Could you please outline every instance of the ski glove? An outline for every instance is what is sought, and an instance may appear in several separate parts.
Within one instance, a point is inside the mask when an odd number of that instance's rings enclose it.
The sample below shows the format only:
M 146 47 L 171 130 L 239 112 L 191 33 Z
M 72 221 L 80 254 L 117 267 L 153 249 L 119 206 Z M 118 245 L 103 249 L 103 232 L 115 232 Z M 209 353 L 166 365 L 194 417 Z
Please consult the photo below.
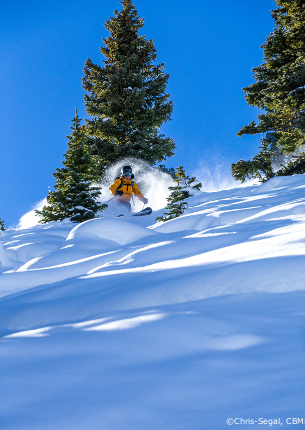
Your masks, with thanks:
M 125 193 L 122 191 L 116 191 L 116 195 L 121 196 Z
M 144 197 L 143 197 L 142 201 L 145 205 L 146 204 L 148 203 L 148 199 Z

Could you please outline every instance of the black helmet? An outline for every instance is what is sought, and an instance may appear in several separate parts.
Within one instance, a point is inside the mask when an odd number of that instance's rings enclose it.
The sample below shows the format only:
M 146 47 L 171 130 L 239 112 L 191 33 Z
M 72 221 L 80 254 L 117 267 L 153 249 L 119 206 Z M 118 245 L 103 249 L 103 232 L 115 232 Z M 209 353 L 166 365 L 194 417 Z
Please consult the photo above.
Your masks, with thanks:
M 132 175 L 132 167 L 128 165 L 125 166 L 124 165 L 121 169 L 121 172 L 122 176 L 126 175 L 127 177 L 129 172 L 131 177 Z

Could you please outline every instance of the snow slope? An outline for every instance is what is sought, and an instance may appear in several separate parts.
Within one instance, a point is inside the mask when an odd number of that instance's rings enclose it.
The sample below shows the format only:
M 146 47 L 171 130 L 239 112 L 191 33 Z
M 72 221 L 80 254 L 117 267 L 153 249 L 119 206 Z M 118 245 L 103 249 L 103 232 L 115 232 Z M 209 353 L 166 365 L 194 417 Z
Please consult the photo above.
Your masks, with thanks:
M 228 418 L 236 419 L 234 424 L 242 424 L 241 419 L 254 421 L 253 427 L 270 426 L 290 428 L 293 418 L 305 419 L 304 397 L 305 357 L 304 327 L 305 269 L 305 176 L 298 175 L 291 177 L 275 178 L 264 184 L 210 193 L 196 193 L 183 216 L 165 223 L 154 223 L 161 210 L 145 217 L 128 217 L 121 219 L 106 216 L 77 225 L 68 221 L 3 232 L 0 236 L 0 379 L 0 430 L 62 430 L 224 429 Z

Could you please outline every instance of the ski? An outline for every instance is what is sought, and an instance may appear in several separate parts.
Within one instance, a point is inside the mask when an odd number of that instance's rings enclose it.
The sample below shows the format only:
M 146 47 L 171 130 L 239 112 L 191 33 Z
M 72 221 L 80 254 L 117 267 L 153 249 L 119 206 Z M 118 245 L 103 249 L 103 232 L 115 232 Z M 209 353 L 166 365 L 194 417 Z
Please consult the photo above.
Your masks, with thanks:
M 139 212 L 133 214 L 132 216 L 139 216 L 150 215 L 152 212 L 152 208 L 148 207 L 144 209 Z

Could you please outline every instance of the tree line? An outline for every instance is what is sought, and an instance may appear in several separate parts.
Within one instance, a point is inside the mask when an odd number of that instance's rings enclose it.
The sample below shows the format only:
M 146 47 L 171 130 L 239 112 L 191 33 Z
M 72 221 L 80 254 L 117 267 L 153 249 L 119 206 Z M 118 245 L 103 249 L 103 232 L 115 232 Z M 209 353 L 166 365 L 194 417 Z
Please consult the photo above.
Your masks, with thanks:
M 75 222 L 81 222 L 95 217 L 96 213 L 104 210 L 106 206 L 97 202 L 100 192 L 99 183 L 104 172 L 115 161 L 128 157 L 140 158 L 155 166 L 174 155 L 175 143 L 172 139 L 160 133 L 161 126 L 171 118 L 173 103 L 166 89 L 169 77 L 164 71 L 164 63 L 156 64 L 157 54 L 153 41 L 138 34 L 144 25 L 144 19 L 139 16 L 137 9 L 131 0 L 121 0 L 122 9 L 114 11 L 114 16 L 106 20 L 105 26 L 109 34 L 100 50 L 104 58 L 103 65 L 95 64 L 88 58 L 84 66 L 82 84 L 85 94 L 85 105 L 88 118 L 82 126 L 76 110 L 68 140 L 68 149 L 64 156 L 63 167 L 55 171 L 56 184 L 47 197 L 47 203 L 38 214 L 41 222 L 58 221 L 68 218 Z M 263 63 L 252 70 L 255 82 L 243 89 L 247 103 L 261 109 L 257 122 L 252 121 L 237 132 L 239 136 L 248 134 L 261 136 L 261 144 L 258 154 L 251 160 L 240 160 L 231 166 L 233 178 L 242 182 L 250 178 L 258 178 L 262 183 L 275 176 L 305 172 L 305 0 L 276 0 L 277 9 L 270 11 L 276 25 L 262 46 L 264 53 Z M 171 174 L 176 185 L 170 188 L 166 215 L 157 219 L 163 222 L 184 212 L 186 205 L 185 199 L 190 196 L 191 180 L 180 165 L 176 170 L 159 166 Z M 4 230 L 4 223 L 1 219 L 0 226 Z
M 305 0 L 276 0 L 277 8 L 271 12 L 275 25 L 273 32 L 267 37 L 266 41 L 262 46 L 264 53 L 263 63 L 252 69 L 255 82 L 243 89 L 247 103 L 260 109 L 262 113 L 258 115 L 258 122 L 253 121 L 239 130 L 238 135 L 261 135 L 261 144 L 258 154 L 250 161 L 241 160 L 232 165 L 232 173 L 234 178 L 243 182 L 248 178 L 258 178 L 261 183 L 275 176 L 290 175 L 297 173 L 305 173 L 305 42 Z

